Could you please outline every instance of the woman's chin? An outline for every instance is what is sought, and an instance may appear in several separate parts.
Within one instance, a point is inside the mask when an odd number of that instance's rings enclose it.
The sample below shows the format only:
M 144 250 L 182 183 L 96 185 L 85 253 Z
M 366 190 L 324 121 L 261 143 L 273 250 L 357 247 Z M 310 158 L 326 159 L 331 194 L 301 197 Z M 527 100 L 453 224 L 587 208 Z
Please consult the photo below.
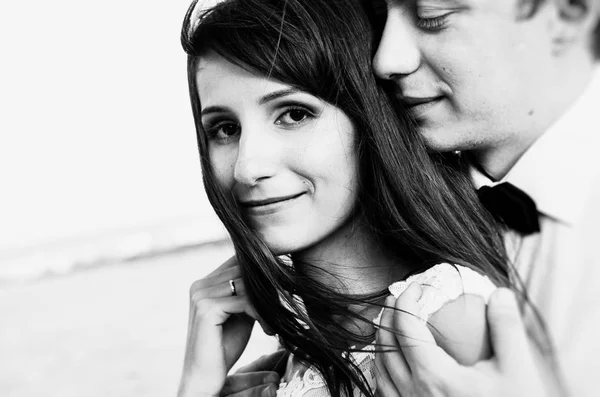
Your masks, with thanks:
M 297 251 L 301 249 L 288 242 L 278 241 L 266 241 L 266 244 L 270 251 L 275 255 L 285 255 L 292 254 Z
M 260 237 L 265 243 L 271 252 L 275 255 L 288 255 L 302 250 L 309 246 L 308 242 L 302 241 L 298 241 L 298 234 L 296 233 L 294 237 L 283 233 L 259 233 Z

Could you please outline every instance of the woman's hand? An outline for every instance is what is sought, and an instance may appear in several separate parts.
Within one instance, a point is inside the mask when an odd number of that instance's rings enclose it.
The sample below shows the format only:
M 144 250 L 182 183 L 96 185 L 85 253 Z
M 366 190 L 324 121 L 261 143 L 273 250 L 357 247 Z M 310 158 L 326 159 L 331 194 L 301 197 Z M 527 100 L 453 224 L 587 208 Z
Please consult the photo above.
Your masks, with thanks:
M 190 306 L 187 341 L 183 373 L 178 395 L 179 397 L 198 396 L 211 397 L 219 395 L 225 384 L 227 373 L 239 358 L 246 347 L 257 316 L 246 296 L 240 270 L 234 256 L 206 277 L 193 283 L 190 289 Z M 229 281 L 232 280 L 235 286 L 235 296 Z
M 253 362 L 239 369 L 235 373 L 228 376 L 221 392 L 221 397 L 276 397 L 277 390 L 281 377 L 279 371 L 285 370 L 285 364 L 290 354 L 286 351 L 282 349 L 268 355 L 264 355 Z

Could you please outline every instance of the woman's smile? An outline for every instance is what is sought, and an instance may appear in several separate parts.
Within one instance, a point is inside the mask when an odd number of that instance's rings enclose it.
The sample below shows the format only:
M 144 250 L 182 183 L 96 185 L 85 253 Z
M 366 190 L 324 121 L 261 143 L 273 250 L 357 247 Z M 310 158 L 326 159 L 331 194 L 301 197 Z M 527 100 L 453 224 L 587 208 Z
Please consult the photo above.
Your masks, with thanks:
M 269 215 L 280 211 L 285 210 L 298 203 L 299 199 L 308 192 L 300 192 L 302 193 L 264 199 L 241 201 L 240 204 L 248 215 L 258 216 L 265 215 Z

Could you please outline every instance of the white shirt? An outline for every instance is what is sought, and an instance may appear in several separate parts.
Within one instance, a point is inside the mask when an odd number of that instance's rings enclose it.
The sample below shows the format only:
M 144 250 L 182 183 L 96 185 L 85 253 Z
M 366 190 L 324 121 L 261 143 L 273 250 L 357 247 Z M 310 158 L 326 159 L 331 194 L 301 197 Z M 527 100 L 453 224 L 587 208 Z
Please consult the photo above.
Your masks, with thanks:
M 508 253 L 526 286 L 529 295 L 545 321 L 556 350 L 558 363 L 564 375 L 567 387 L 573 396 L 600 396 L 600 67 L 586 90 L 564 115 L 527 150 L 501 182 L 509 182 L 530 195 L 537 205 L 541 232 L 524 237 L 515 232 L 508 232 L 506 236 Z M 476 187 L 493 184 L 481 174 L 473 172 Z

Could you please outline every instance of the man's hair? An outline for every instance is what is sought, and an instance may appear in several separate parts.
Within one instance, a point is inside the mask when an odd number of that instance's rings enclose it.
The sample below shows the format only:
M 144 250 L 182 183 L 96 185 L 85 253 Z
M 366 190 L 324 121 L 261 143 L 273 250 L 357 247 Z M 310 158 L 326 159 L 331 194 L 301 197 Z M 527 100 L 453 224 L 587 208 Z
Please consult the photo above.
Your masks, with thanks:
M 591 49 L 596 59 L 600 59 L 600 18 L 597 18 L 595 29 L 593 33 Z M 531 11 L 529 15 L 533 15 L 541 4 L 547 0 L 521 0 L 521 4 L 524 5 L 531 6 Z

